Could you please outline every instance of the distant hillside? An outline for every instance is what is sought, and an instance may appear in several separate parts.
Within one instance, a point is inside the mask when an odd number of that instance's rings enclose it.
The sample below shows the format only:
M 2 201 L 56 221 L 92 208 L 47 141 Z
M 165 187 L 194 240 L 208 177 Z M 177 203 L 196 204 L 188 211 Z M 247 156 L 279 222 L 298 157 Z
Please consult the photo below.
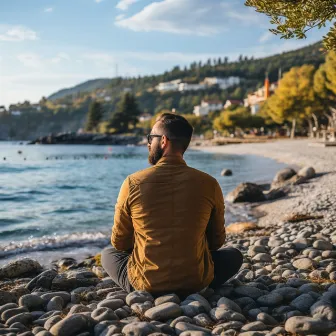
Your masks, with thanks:
M 36 107 L 28 102 L 21 104 L 13 104 L 10 108 L 14 111 L 21 111 L 21 115 L 0 114 L 0 138 L 33 139 L 47 134 L 68 131 L 76 131 L 84 126 L 89 106 L 92 101 L 96 100 L 102 103 L 104 111 L 104 120 L 107 121 L 114 114 L 118 103 L 126 91 L 130 91 L 135 95 L 141 111 L 152 115 L 160 111 L 176 109 L 180 114 L 192 114 L 194 105 L 199 105 L 203 99 L 226 101 L 228 99 L 242 100 L 251 92 L 263 86 L 266 71 L 271 82 L 277 82 L 280 70 L 282 74 L 288 71 L 291 67 L 312 64 L 317 68 L 325 59 L 321 44 L 317 43 L 307 47 L 292 51 L 264 58 L 256 59 L 242 55 L 236 62 L 229 62 L 227 58 L 210 59 L 205 62 L 195 62 L 185 67 L 176 66 L 171 70 L 159 75 L 129 78 L 116 78 L 110 79 L 106 78 L 90 80 L 71 88 L 61 90 L 53 94 L 47 99 L 42 99 Z M 201 90 L 181 92 L 177 91 L 159 92 L 154 88 L 158 83 L 179 79 L 187 83 L 200 83 L 207 77 L 229 77 L 231 76 L 240 77 L 241 81 L 239 85 L 235 85 L 223 90 L 216 86 Z M 212 115 L 206 122 L 211 123 Z
M 195 81 L 210 76 L 226 77 L 233 76 L 237 76 L 251 80 L 263 81 L 266 72 L 268 72 L 271 81 L 276 81 L 278 77 L 279 69 L 284 73 L 294 66 L 300 66 L 304 64 L 312 64 L 316 66 L 322 63 L 325 57 L 321 50 L 322 46 L 321 41 L 310 46 L 264 58 L 255 59 L 245 56 L 241 56 L 239 60 L 234 62 L 228 62 L 225 57 L 220 60 L 208 60 L 204 65 L 200 62 L 193 62 L 190 66 L 182 69 L 177 65 L 175 68 L 160 75 L 152 76 L 147 76 L 129 79 L 116 78 L 112 79 L 107 78 L 90 80 L 70 88 L 61 90 L 51 95 L 48 99 L 55 100 L 79 93 L 88 93 L 100 89 L 109 88 L 128 87 L 137 92 L 156 86 L 160 82 L 173 80 L 178 78 L 187 81 Z
M 80 92 L 89 92 L 94 91 L 98 89 L 102 89 L 109 85 L 111 81 L 111 79 L 105 78 L 100 78 L 102 79 L 97 79 L 89 80 L 85 82 L 70 88 L 63 89 L 53 94 L 48 97 L 49 100 L 54 100 L 59 99 L 66 96 L 76 94 Z

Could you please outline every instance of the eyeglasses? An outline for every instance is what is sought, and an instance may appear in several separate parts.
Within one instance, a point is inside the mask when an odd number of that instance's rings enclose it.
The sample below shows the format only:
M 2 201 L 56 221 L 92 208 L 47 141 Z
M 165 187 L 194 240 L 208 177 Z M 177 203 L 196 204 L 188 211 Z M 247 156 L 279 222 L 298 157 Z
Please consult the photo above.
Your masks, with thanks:
M 153 140 L 154 137 L 162 137 L 163 135 L 148 134 L 147 136 L 148 144 L 151 144 Z

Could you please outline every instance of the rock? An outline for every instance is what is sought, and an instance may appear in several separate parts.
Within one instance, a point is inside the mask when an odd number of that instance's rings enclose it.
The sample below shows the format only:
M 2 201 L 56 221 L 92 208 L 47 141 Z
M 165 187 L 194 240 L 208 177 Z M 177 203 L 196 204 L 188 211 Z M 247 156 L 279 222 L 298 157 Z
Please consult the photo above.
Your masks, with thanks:
M 181 302 L 179 298 L 176 294 L 168 294 L 170 295 L 166 295 L 158 297 L 154 302 L 155 306 L 156 306 L 160 305 L 164 303 L 171 302 L 178 304 Z
M 125 302 L 123 300 L 119 299 L 106 299 L 98 303 L 98 308 L 103 307 L 105 307 L 109 308 L 113 310 L 115 310 L 124 306 L 125 304 Z
M 45 322 L 44 327 L 45 329 L 49 331 L 53 326 L 62 320 L 63 319 L 59 316 L 55 316 L 51 317 Z
M 240 307 L 233 301 L 227 298 L 223 297 L 217 302 L 217 307 L 235 311 L 239 313 L 242 313 L 242 311 Z
M 311 335 L 315 334 L 320 335 L 324 335 L 335 330 L 336 326 L 333 322 L 330 322 L 312 318 L 310 317 L 296 316 L 288 319 L 285 324 L 285 330 L 294 334 L 307 335 Z
M 332 244 L 329 242 L 328 241 L 319 239 L 319 240 L 314 241 L 313 246 L 315 248 L 319 250 L 328 251 L 334 250 L 333 249 L 333 244 Z
M 272 262 L 272 258 L 269 254 L 265 253 L 261 253 L 257 254 L 257 255 L 253 257 L 253 261 L 260 262 L 265 262 L 267 263 Z
M 193 321 L 198 325 L 202 327 L 209 327 L 213 325 L 213 322 L 207 314 L 203 313 L 200 314 L 193 317 Z
M 329 274 L 329 279 L 332 281 L 336 281 L 336 271 L 332 272 Z
M 127 324 L 122 330 L 123 335 L 128 336 L 146 336 L 152 333 L 156 332 L 160 332 L 160 329 L 153 324 L 146 322 L 132 322 L 134 323 Z
M 52 281 L 52 289 L 57 290 L 71 290 L 78 287 L 85 287 L 94 286 L 98 284 L 100 280 L 94 273 L 85 269 L 76 269 L 78 270 L 73 270 L 58 274 Z
M 0 290 L 0 306 L 10 303 L 12 303 L 16 302 L 16 297 L 14 293 L 11 293 L 7 291 Z
M 143 315 L 145 314 L 145 312 L 153 307 L 153 303 L 149 301 L 147 301 L 143 303 L 138 303 L 132 304 L 131 308 L 136 314 Z
M 243 332 L 238 335 L 240 336 L 264 336 L 268 335 L 268 331 L 245 331 L 247 332 Z
M 56 271 L 52 270 L 46 270 L 31 280 L 26 286 L 27 289 L 31 291 L 35 288 L 40 288 L 51 289 L 52 282 L 55 277 L 56 277 L 57 273 Z
M 273 293 L 280 294 L 284 299 L 284 300 L 288 301 L 292 301 L 294 299 L 298 296 L 299 292 L 296 288 L 290 287 L 285 287 L 276 289 L 275 290 L 271 292 Z
M 278 199 L 286 196 L 287 195 L 285 190 L 282 188 L 273 188 L 267 192 L 264 193 L 264 195 L 267 201 L 277 200 Z
M 234 291 L 235 294 L 240 297 L 249 297 L 255 300 L 264 294 L 264 292 L 258 288 L 250 286 L 244 285 L 243 285 L 235 288 Z
M 302 270 L 312 270 L 317 266 L 315 261 L 309 258 L 302 258 L 298 259 L 293 262 L 293 266 L 297 269 Z
M 26 312 L 23 312 L 18 314 L 14 316 L 13 316 L 6 321 L 6 324 L 9 325 L 10 325 L 14 323 L 19 322 L 25 325 L 29 325 L 32 321 L 32 316 L 30 313 Z
M 6 311 L 7 310 L 15 308 L 19 308 L 17 304 L 15 303 L 6 303 L 8 304 L 1 305 L 0 308 L 0 316 L 1 318 L 2 313 Z
M 176 330 L 177 335 L 181 335 L 184 331 L 192 332 L 190 331 L 199 331 L 205 333 L 210 336 L 211 335 L 211 331 L 208 329 L 192 324 L 185 322 L 178 322 L 175 327 L 175 332 Z
M 198 331 L 185 331 L 179 335 L 184 336 L 206 336 L 211 335 L 210 332 Z
M 19 307 L 21 308 L 12 308 L 5 311 L 1 314 L 1 319 L 2 321 L 6 321 L 12 317 L 17 315 L 21 313 L 28 312 L 27 308 L 23 307 Z
M 28 294 L 23 296 L 19 299 L 19 306 L 23 306 L 27 308 L 27 309 L 31 311 L 36 310 L 42 309 L 45 303 L 45 300 L 39 296 L 32 294 Z
M 315 303 L 315 300 L 308 294 L 303 294 L 299 296 L 296 299 L 292 301 L 290 305 L 296 309 L 300 311 L 305 313 L 309 311 L 311 306 Z
M 246 231 L 256 230 L 258 227 L 256 223 L 250 222 L 240 222 L 236 223 L 233 223 L 226 227 L 226 232 L 229 234 L 237 234 L 242 233 Z
M 55 296 L 48 302 L 46 311 L 61 311 L 63 309 L 64 305 L 64 300 L 61 298 L 63 297 Z
M 262 331 L 267 329 L 266 325 L 263 322 L 259 321 L 255 321 L 257 322 L 253 322 L 246 324 L 241 328 L 241 332 L 250 331 Z
M 92 323 L 86 316 L 79 314 L 75 314 L 77 315 L 72 315 L 62 320 L 57 323 L 50 329 L 50 333 L 55 336 L 72 336 L 77 335 L 82 332 L 85 332 L 92 328 Z
M 336 312 L 331 305 L 323 301 L 318 301 L 312 305 L 310 309 L 310 312 L 313 317 L 318 319 L 332 321 L 336 321 Z
M 229 202 L 233 203 L 242 202 L 261 202 L 266 200 L 265 196 L 261 187 L 255 184 L 251 183 L 240 183 L 233 191 L 228 194 L 226 198 Z
M 154 299 L 151 294 L 145 291 L 135 291 L 127 295 L 126 300 L 127 305 L 130 306 L 134 304 L 135 303 L 143 303 L 147 301 L 154 302 Z
M 316 174 L 316 173 L 313 167 L 305 167 L 301 169 L 300 169 L 298 173 L 297 174 L 298 176 L 308 179 L 314 178 Z
M 306 238 L 296 238 L 293 242 L 295 246 L 295 248 L 297 251 L 301 251 L 305 249 L 310 246 L 310 241 Z
M 30 274 L 35 273 L 41 270 L 42 268 L 40 264 L 35 260 L 27 258 L 23 258 L 25 259 L 21 259 L 13 261 L 12 261 L 0 268 L 0 279 L 7 278 L 15 278 L 26 274 Z
M 230 169 L 224 169 L 223 171 L 222 169 L 221 176 L 232 176 L 233 173 L 232 172 Z
M 99 322 L 108 321 L 116 321 L 120 319 L 118 317 L 112 309 L 105 307 L 95 309 L 91 314 L 91 316 L 95 321 Z
M 296 175 L 296 171 L 291 168 L 285 168 L 281 170 L 274 176 L 273 183 L 280 183 L 284 182 L 288 180 L 294 176 Z
M 75 304 L 77 305 L 73 305 L 70 310 L 68 314 L 68 316 L 75 314 L 87 312 L 90 312 L 91 314 L 91 309 L 86 306 L 82 304 Z
M 261 321 L 262 322 L 266 325 L 272 326 L 277 325 L 279 324 L 277 320 L 273 317 L 266 313 L 262 312 L 257 315 L 257 321 Z
M 123 319 L 128 317 L 131 313 L 132 312 L 129 312 L 123 308 L 120 308 L 115 310 L 115 314 L 117 315 L 119 319 Z
M 171 302 L 167 302 L 162 304 L 158 306 L 156 306 L 146 311 L 145 314 L 146 317 L 152 320 L 162 321 L 166 321 L 170 319 L 173 319 L 180 316 L 182 313 L 182 311 L 179 305 L 175 303 Z
M 242 314 L 229 310 L 222 308 L 213 308 L 210 312 L 210 316 L 213 320 L 218 321 L 234 321 L 245 322 L 246 320 L 246 318 Z
M 257 299 L 257 303 L 261 306 L 272 307 L 280 305 L 283 301 L 283 296 L 277 293 L 275 293 L 271 292 L 270 294 L 261 296 Z
M 45 300 L 45 301 L 49 301 L 54 297 L 61 297 L 63 300 L 65 305 L 70 302 L 71 296 L 68 292 L 64 291 L 60 291 L 58 292 L 52 292 L 41 295 L 41 298 Z
M 181 308 L 184 316 L 193 317 L 199 314 L 207 312 L 204 306 L 198 301 L 193 301 L 185 305 L 181 305 Z
M 196 301 L 200 302 L 203 307 L 205 308 L 206 312 L 209 312 L 211 309 L 211 307 L 209 303 L 202 295 L 198 294 L 192 294 L 187 297 L 185 301 Z
M 244 323 L 237 321 L 229 321 L 231 322 L 222 323 L 215 326 L 212 332 L 213 335 L 222 335 L 222 332 L 229 330 L 231 330 L 230 329 L 235 331 L 235 333 L 239 330 L 240 330 Z

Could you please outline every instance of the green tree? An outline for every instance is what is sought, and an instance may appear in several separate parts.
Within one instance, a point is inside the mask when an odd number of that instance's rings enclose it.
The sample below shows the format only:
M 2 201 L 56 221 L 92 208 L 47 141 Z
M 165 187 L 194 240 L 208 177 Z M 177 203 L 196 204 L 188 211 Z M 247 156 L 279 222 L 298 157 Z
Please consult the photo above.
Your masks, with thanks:
M 85 126 L 86 131 L 96 131 L 99 125 L 102 120 L 103 116 L 103 110 L 102 106 L 99 102 L 95 101 L 93 101 L 90 106 L 89 109 L 89 111 L 87 117 L 87 121 L 86 128 Z
M 314 78 L 314 89 L 319 99 L 321 109 L 315 113 L 314 118 L 315 126 L 317 122 L 317 118 L 316 114 L 319 112 L 327 118 L 329 126 L 335 128 L 336 126 L 336 66 L 336 52 L 330 51 L 327 55 L 325 64 L 322 64 L 316 72 Z
M 126 93 L 122 98 L 118 104 L 116 111 L 112 116 L 110 122 L 110 127 L 115 129 L 116 133 L 123 133 L 128 131 L 131 124 L 134 128 L 136 126 L 140 112 L 135 96 L 130 93 Z
M 270 29 L 270 31 L 286 39 L 295 38 L 301 39 L 306 38 L 306 33 L 315 27 L 320 28 L 324 27 L 329 23 L 334 21 L 336 17 L 336 9 L 334 0 L 317 0 L 313 1 L 301 0 L 281 0 L 277 1 L 271 0 L 246 0 L 245 5 L 253 7 L 259 12 L 264 13 L 271 18 L 271 24 L 276 25 L 276 29 Z M 332 49 L 336 50 L 336 24 L 334 23 L 327 34 L 324 38 L 324 44 L 327 49 Z
M 275 94 L 268 99 L 266 104 L 267 112 L 272 119 L 277 123 L 281 124 L 285 121 L 289 121 L 292 122 L 291 138 L 295 137 L 296 122 L 306 120 L 311 117 L 312 107 L 315 103 L 314 80 L 314 76 L 315 70 L 314 66 L 309 65 L 305 65 L 301 67 L 294 67 L 288 72 L 284 76 L 281 80 Z

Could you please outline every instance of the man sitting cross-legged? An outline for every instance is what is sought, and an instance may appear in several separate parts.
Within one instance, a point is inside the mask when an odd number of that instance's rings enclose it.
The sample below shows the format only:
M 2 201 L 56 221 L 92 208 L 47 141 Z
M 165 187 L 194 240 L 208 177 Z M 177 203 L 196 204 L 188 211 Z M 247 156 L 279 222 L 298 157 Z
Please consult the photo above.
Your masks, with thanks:
M 156 296 L 173 292 L 183 296 L 200 291 L 208 286 L 214 288 L 218 287 L 238 272 L 243 260 L 242 254 L 235 248 L 221 248 L 225 241 L 224 202 L 222 191 L 216 179 L 207 174 L 187 166 L 183 158 L 184 153 L 189 145 L 193 130 L 191 126 L 184 117 L 173 114 L 163 114 L 156 122 L 148 138 L 149 161 L 153 166 L 128 176 L 122 185 L 115 209 L 115 214 L 111 240 L 113 246 L 102 251 L 102 266 L 117 284 L 128 292 L 135 290 L 145 290 Z

